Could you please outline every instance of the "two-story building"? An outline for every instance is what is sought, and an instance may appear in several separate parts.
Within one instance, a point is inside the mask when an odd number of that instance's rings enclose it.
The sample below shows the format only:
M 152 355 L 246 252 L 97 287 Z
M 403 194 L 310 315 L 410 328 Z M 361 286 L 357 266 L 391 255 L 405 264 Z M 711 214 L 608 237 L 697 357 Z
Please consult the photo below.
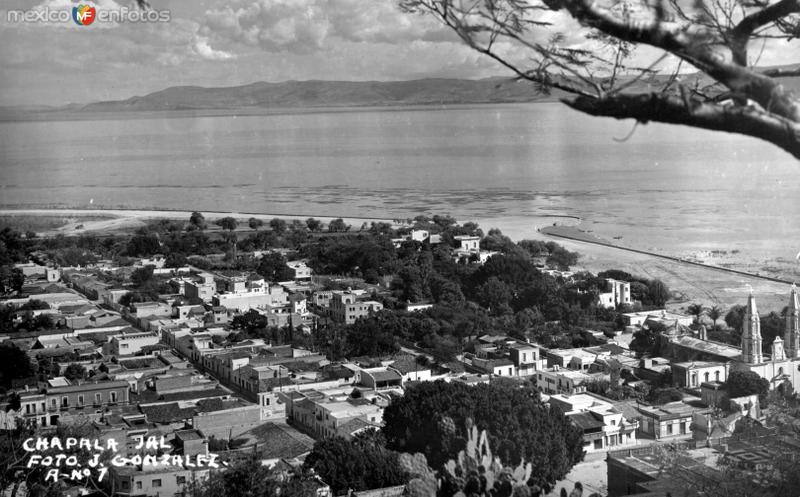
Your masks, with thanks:
M 330 300 L 328 309 L 329 315 L 336 322 L 348 324 L 353 324 L 358 318 L 367 316 L 383 309 L 383 305 L 380 302 L 368 300 L 359 300 L 356 295 L 350 291 L 334 291 Z

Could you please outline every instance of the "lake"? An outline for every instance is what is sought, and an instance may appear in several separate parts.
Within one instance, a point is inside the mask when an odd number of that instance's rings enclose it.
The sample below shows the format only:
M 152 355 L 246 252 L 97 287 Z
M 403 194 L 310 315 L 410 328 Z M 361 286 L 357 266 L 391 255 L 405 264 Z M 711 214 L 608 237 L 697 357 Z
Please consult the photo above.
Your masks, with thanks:
M 496 226 L 518 238 L 564 216 L 580 216 L 584 229 L 631 246 L 656 249 L 675 254 L 708 249 L 731 249 L 793 259 L 800 248 L 800 163 L 774 146 L 744 137 L 664 125 L 639 125 L 628 139 L 633 123 L 588 117 L 555 103 L 325 111 L 251 116 L 183 117 L 141 114 L 135 119 L 115 119 L 0 123 L 0 203 L 7 207 L 110 207 L 231 211 L 354 217 L 405 218 L 424 213 L 449 213 L 461 221 L 478 220 L 485 229 Z

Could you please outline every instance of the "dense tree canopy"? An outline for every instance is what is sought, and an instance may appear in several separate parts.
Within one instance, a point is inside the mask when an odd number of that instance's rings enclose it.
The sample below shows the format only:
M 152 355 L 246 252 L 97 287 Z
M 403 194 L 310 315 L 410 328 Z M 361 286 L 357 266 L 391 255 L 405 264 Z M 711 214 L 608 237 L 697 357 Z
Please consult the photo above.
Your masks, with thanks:
M 408 452 L 420 452 L 424 454 L 432 468 L 436 469 L 463 449 L 467 418 L 472 419 L 479 430 L 487 430 L 491 445 L 506 464 L 515 465 L 523 458 L 533 463 L 534 473 L 531 477 L 535 484 L 553 483 L 562 478 L 583 456 L 581 432 L 561 413 L 544 405 L 534 390 L 522 388 L 517 383 L 501 381 L 469 387 L 462 383 L 437 381 L 419 384 L 407 389 L 404 396 L 395 399 L 385 411 L 383 431 L 390 449 Z
M 732 371 L 729 375 L 725 384 L 727 393 L 729 397 L 733 398 L 757 394 L 762 407 L 765 407 L 767 402 L 767 395 L 769 391 L 769 382 L 765 379 L 761 378 L 757 373 L 750 371 L 745 372 L 741 371 Z
M 2 344 L 0 347 L 0 385 L 7 388 L 11 386 L 13 380 L 25 378 L 32 376 L 36 372 L 32 363 L 27 354 L 23 351 L 15 346 Z
M 351 441 L 337 436 L 318 441 L 310 454 L 306 457 L 304 466 L 315 471 L 323 480 L 330 485 L 335 495 L 345 495 L 349 490 L 358 491 L 401 485 L 407 482 L 408 477 L 399 464 L 398 453 L 387 449 L 374 437 L 357 437 Z

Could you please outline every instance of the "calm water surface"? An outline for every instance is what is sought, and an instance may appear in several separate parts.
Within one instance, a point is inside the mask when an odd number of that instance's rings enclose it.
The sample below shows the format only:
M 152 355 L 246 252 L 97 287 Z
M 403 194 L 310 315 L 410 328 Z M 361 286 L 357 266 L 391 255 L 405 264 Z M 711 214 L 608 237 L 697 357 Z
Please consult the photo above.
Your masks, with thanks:
M 414 109 L 389 109 L 285 115 L 167 118 L 157 114 L 138 119 L 0 123 L 0 204 L 7 206 L 87 206 L 183 209 L 403 218 L 423 213 L 449 213 L 461 220 L 478 219 L 487 227 L 506 218 L 540 220 L 548 214 L 581 216 L 586 227 L 606 236 L 620 236 L 631 245 L 674 249 L 737 247 L 753 251 L 779 251 L 794 256 L 800 247 L 800 163 L 775 147 L 738 136 L 660 125 L 640 126 L 626 142 L 614 141 L 629 134 L 632 123 L 586 117 L 555 103 Z

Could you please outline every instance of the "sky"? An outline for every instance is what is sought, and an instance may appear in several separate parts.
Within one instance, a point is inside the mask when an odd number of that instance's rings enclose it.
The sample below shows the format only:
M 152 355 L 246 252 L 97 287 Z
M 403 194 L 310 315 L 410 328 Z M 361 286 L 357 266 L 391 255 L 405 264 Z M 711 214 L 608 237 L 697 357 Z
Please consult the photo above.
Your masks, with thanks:
M 3 0 L 0 10 L 0 93 L 0 105 L 58 105 L 130 98 L 177 85 L 232 86 L 260 81 L 317 80 L 383 81 L 438 77 L 477 78 L 511 74 L 497 63 L 465 46 L 451 31 L 430 17 L 401 12 L 395 0 L 149 0 L 153 11 L 169 14 L 169 22 L 102 22 L 98 14 L 94 23 L 83 26 L 69 19 L 64 22 L 21 22 L 10 19 L 8 11 L 69 12 L 79 3 L 74 0 Z M 96 12 L 110 12 L 134 6 L 131 0 L 95 0 Z M 578 26 L 556 18 L 566 33 L 578 33 Z

